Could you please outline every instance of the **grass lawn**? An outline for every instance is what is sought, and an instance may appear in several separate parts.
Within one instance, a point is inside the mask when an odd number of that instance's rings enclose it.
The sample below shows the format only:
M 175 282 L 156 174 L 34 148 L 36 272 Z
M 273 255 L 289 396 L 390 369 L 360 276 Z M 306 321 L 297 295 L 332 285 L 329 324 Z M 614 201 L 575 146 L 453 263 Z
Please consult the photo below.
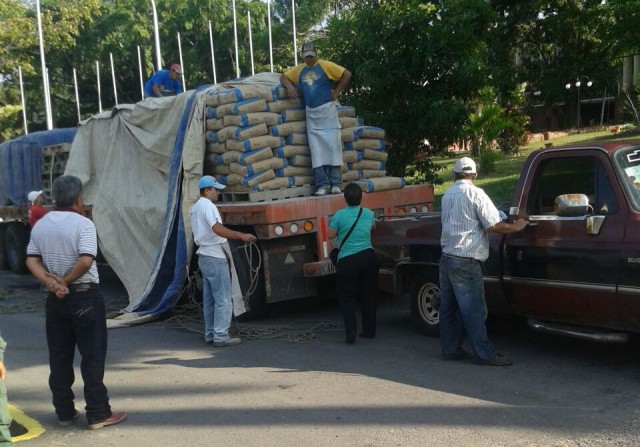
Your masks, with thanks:
M 564 137 L 560 137 L 543 142 L 537 141 L 521 147 L 518 155 L 503 157 L 496 162 L 496 170 L 487 176 L 480 174 L 474 183 L 485 190 L 496 206 L 500 207 L 501 204 L 511 204 L 522 165 L 531 152 L 544 146 L 544 143 L 551 142 L 557 147 L 583 142 L 593 141 L 628 140 L 640 140 L 639 134 L 623 137 L 617 136 L 608 131 L 595 132 L 576 134 Z M 469 154 L 461 153 L 453 157 L 442 157 L 434 159 L 435 163 L 443 168 L 439 173 L 438 177 L 443 183 L 435 186 L 435 209 L 440 211 L 440 201 L 443 194 L 453 183 L 452 177 L 453 165 L 458 158 Z

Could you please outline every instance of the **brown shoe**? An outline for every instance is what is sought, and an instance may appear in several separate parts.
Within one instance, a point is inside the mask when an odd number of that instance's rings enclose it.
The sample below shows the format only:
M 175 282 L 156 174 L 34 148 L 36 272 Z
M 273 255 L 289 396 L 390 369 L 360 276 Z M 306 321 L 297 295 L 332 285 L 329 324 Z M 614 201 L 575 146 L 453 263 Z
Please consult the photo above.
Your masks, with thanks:
M 88 430 L 96 430 L 107 426 L 114 425 L 118 424 L 122 422 L 127 418 L 127 414 L 123 412 L 117 412 L 119 413 L 114 413 L 109 417 L 101 421 L 88 425 Z

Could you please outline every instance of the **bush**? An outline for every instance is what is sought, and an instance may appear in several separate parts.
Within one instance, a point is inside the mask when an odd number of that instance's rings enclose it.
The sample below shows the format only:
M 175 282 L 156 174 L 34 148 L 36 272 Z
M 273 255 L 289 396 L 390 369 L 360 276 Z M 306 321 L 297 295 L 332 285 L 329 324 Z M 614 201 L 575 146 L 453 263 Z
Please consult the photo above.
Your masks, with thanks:
M 485 175 L 490 174 L 495 171 L 497 162 L 504 159 L 504 155 L 500 152 L 494 150 L 486 149 L 481 152 L 479 159 L 479 168 L 480 174 Z

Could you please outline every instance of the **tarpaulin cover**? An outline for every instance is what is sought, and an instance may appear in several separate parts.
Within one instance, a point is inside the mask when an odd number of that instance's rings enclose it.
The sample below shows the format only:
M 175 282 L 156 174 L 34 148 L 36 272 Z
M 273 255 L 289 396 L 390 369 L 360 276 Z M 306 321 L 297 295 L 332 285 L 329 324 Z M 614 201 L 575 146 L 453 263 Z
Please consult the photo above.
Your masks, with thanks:
M 42 148 L 72 142 L 76 132 L 76 128 L 67 128 L 31 133 L 0 144 L 0 186 L 0 206 L 7 205 L 25 205 L 27 201 L 27 194 L 31 191 L 42 189 Z

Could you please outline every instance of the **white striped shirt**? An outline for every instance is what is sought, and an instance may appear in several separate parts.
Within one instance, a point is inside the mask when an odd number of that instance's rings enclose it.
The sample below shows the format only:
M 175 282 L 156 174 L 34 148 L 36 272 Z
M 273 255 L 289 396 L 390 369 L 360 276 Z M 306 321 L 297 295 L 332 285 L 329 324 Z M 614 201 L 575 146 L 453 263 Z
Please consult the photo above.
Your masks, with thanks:
M 44 265 L 49 272 L 63 277 L 72 270 L 81 255 L 89 255 L 95 257 L 97 253 L 97 239 L 95 226 L 91 220 L 74 212 L 68 211 L 51 211 L 36 223 L 31 233 L 31 237 L 27 250 L 27 255 L 41 257 Z M 73 284 L 88 283 L 99 283 L 99 278 L 95 258 L 90 269 L 80 278 Z
M 484 262 L 489 256 L 489 238 L 486 230 L 500 222 L 501 218 L 498 210 L 483 190 L 477 187 L 469 180 L 458 180 L 443 195 L 441 206 L 442 210 L 441 216 L 442 222 L 441 244 L 443 253 L 460 257 L 477 259 Z

